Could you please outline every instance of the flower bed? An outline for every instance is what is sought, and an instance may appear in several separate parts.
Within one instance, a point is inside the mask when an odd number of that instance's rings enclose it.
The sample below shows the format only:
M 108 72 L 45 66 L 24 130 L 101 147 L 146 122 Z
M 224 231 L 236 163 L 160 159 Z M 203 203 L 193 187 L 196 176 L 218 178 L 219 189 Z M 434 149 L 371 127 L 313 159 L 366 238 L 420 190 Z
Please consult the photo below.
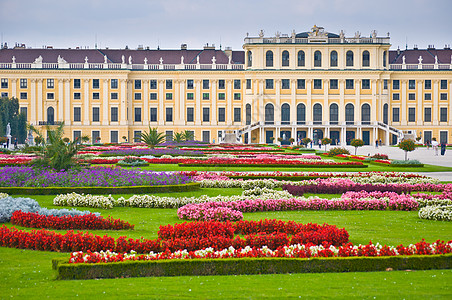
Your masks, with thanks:
M 191 151 L 173 148 L 159 148 L 151 149 L 147 148 L 143 149 L 138 148 L 130 149 L 122 149 L 105 151 L 100 154 L 100 156 L 143 156 L 147 155 L 158 156 L 166 155 L 177 156 L 202 156 L 205 154 L 199 150 Z
M 50 215 L 51 216 L 42 215 L 38 213 L 28 212 L 22 212 L 21 210 L 13 212 L 11 219 L 11 224 L 25 227 L 38 228 L 46 228 L 60 230 L 86 229 L 91 230 L 126 230 L 133 229 L 134 225 L 129 224 L 129 223 L 119 219 L 114 219 L 109 216 L 106 218 L 93 214 L 92 213 L 78 216 L 61 216 L 61 217 Z
M 440 205 L 438 206 L 434 205 L 432 206 L 428 206 L 424 207 L 419 210 L 419 218 L 424 219 L 442 221 L 452 221 L 452 205 Z
M 267 159 L 230 159 L 210 158 L 206 160 L 192 160 L 178 164 L 181 166 L 201 166 L 205 165 L 214 166 L 231 166 L 252 165 L 255 167 L 267 167 L 271 166 L 276 167 L 297 166 L 309 167 L 368 167 L 361 162 L 334 162 L 326 161 L 310 160 L 306 161 L 300 160 Z

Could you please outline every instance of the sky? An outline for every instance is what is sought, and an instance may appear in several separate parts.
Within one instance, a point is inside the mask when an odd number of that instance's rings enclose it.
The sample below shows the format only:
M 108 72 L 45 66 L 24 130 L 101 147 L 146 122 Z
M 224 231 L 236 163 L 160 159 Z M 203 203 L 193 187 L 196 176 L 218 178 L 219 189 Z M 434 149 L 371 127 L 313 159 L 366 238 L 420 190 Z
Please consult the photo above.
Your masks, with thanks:
M 442 49 L 446 44 L 452 44 L 452 0 L 372 0 L 221 0 L 130 0 L 126 1 L 110 0 L 0 0 L 0 32 L 3 40 L 10 48 L 16 43 L 24 43 L 27 47 L 40 48 L 44 46 L 52 46 L 56 48 L 95 47 L 115 49 L 128 47 L 134 50 L 140 45 L 164 49 L 178 49 L 182 43 L 188 44 L 188 49 L 199 49 L 208 43 L 240 50 L 247 33 L 251 36 L 257 36 L 262 28 L 266 36 L 274 36 L 277 31 L 291 35 L 292 30 L 299 32 L 309 31 L 314 24 L 324 27 L 327 32 L 338 33 L 343 29 L 346 37 L 353 37 L 358 30 L 364 36 L 370 36 L 372 30 L 376 30 L 379 36 L 386 36 L 389 31 L 393 49 L 417 46 L 424 49 L 430 44 Z

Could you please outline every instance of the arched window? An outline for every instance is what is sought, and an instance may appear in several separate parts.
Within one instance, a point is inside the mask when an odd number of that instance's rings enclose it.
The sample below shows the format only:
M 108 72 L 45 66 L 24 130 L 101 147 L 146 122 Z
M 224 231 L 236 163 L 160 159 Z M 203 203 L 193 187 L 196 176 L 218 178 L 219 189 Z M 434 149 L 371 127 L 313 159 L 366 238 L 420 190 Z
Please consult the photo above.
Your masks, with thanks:
M 267 51 L 266 54 L 266 66 L 269 67 L 273 67 L 273 52 L 271 51 Z
M 248 67 L 252 67 L 252 53 L 253 52 L 249 51 L 247 53 L 247 59 Z
M 346 66 L 353 66 L 354 64 L 354 55 L 352 51 L 347 51 L 346 54 Z
M 47 112 L 47 124 L 49 125 L 53 125 L 54 123 L 54 108 L 52 107 L 48 107 Z
M 271 103 L 267 103 L 265 107 L 265 124 L 274 124 L 274 107 Z
M 289 66 L 289 52 L 286 50 L 282 52 L 282 66 Z
M 246 125 L 250 125 L 251 123 L 251 106 L 250 104 L 246 104 Z
M 333 50 L 330 54 L 330 66 L 333 67 L 337 67 L 338 65 L 338 56 L 337 52 Z
M 383 123 L 387 125 L 388 125 L 388 104 L 384 104 L 383 109 Z
M 330 124 L 338 124 L 338 105 L 335 103 L 334 103 L 330 105 Z
M 365 67 L 369 67 L 370 65 L 370 55 L 369 51 L 365 50 L 362 55 L 362 66 Z
M 322 122 L 322 105 L 318 103 L 316 103 L 313 107 L 313 123 L 316 124 L 321 124 Z
M 281 124 L 290 124 L 290 108 L 289 104 L 286 103 L 281 106 Z
M 314 57 L 314 67 L 321 67 L 322 65 L 322 56 L 321 52 L 317 50 L 316 52 L 315 50 Z
M 301 50 L 297 52 L 299 53 L 298 54 L 297 58 L 298 62 L 297 61 L 297 66 L 302 67 L 306 66 L 305 65 L 305 52 Z
M 366 103 L 362 105 L 361 110 L 361 118 L 362 124 L 366 125 L 370 124 L 371 113 L 371 109 L 369 104 Z
M 386 67 L 387 53 L 387 51 L 384 51 L 383 54 L 383 67 Z
M 302 103 L 301 103 L 297 105 L 297 124 L 305 124 L 306 118 L 306 108 L 304 104 Z
M 348 103 L 345 107 L 345 114 L 346 124 L 354 124 L 354 105 L 350 103 Z

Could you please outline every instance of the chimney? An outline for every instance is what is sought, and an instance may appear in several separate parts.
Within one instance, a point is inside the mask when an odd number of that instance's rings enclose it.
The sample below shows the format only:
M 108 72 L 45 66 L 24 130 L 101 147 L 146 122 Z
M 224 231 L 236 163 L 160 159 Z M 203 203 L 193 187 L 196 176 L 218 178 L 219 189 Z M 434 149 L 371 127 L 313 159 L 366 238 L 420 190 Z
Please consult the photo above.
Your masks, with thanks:
M 225 47 L 225 51 L 224 52 L 228 58 L 231 57 L 232 57 L 232 48 L 230 47 Z
M 181 50 L 187 50 L 187 44 L 183 43 L 182 45 L 181 43 Z

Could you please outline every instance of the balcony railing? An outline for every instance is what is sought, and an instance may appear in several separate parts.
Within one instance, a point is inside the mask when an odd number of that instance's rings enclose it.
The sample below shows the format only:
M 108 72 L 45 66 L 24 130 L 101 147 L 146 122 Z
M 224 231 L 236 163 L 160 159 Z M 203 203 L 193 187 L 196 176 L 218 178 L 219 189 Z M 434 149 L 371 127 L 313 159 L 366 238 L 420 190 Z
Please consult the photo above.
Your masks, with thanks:
M 339 38 L 324 38 L 320 37 L 304 38 L 286 37 L 288 36 L 281 36 L 279 37 L 249 37 L 245 38 L 244 43 L 247 44 L 291 44 L 289 43 L 297 44 L 320 43 L 337 44 L 341 44 L 345 43 L 352 44 L 350 43 L 357 44 L 390 44 L 390 37 L 377 37 L 373 38 L 361 37 L 345 38 L 347 37 Z
M 422 64 L 390 64 L 390 69 L 393 70 L 397 71 L 408 70 L 452 70 L 452 64 L 424 64 L 420 63 Z

